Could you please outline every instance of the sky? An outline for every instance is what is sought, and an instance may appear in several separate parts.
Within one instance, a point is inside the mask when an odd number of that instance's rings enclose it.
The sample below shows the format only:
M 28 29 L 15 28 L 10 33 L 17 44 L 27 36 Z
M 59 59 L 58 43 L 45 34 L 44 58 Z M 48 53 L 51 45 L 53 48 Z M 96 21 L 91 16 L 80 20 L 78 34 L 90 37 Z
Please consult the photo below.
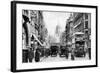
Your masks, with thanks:
M 66 20 L 69 18 L 70 14 L 71 13 L 65 12 L 61 12 L 47 11 L 43 11 L 43 15 L 46 28 L 47 28 L 48 32 L 49 35 L 54 36 L 55 34 L 55 30 L 57 25 L 60 26 L 62 32 L 63 31 L 65 30 L 66 23 Z

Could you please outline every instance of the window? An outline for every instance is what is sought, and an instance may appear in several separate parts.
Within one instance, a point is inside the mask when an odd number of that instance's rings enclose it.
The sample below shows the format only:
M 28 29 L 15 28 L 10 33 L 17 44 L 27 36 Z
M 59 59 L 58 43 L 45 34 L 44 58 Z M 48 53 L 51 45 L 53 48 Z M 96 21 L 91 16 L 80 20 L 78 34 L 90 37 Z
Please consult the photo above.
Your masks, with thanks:
M 88 19 L 88 14 L 85 14 L 85 19 Z
M 88 29 L 88 21 L 85 21 L 85 29 Z

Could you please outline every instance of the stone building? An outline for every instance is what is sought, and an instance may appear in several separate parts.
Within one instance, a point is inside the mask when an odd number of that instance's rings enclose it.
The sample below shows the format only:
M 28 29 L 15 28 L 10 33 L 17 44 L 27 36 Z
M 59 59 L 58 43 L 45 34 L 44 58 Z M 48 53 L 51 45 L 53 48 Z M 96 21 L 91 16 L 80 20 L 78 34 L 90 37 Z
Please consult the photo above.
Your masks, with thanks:
M 72 13 L 71 13 L 69 18 L 67 19 L 65 31 L 66 33 L 66 39 L 67 45 L 71 46 L 72 45 L 72 41 L 73 29 L 73 20 Z
M 31 46 L 32 41 L 34 43 L 36 40 L 38 43 L 38 45 L 42 45 L 42 44 L 44 40 L 42 33 L 46 31 L 43 31 L 45 26 L 44 24 L 42 11 L 34 10 L 23 10 L 22 12 L 22 16 L 25 16 L 23 17 L 22 18 L 23 21 L 22 22 L 23 25 L 24 23 L 25 27 L 23 27 L 23 32 L 22 32 L 24 35 L 25 36 L 23 40 L 24 44 L 23 46 L 27 45 L 26 46 L 26 47 L 29 46 Z M 47 32 L 46 28 L 45 29 Z
M 89 39 L 89 37 L 91 34 L 90 30 L 91 32 L 91 25 L 90 21 L 91 23 L 90 16 L 92 16 L 88 13 L 73 13 L 73 31 L 74 29 L 73 33 L 79 32 L 79 33 L 83 33 L 84 34 L 84 38 L 83 39 L 85 42 L 85 48 L 86 48 L 90 47 L 90 43 L 91 43 Z M 72 43 L 76 42 L 75 41 L 75 40 L 74 37 L 75 39 L 74 35 L 74 33 L 73 36 Z
M 69 18 L 68 20 L 67 18 L 66 27 L 66 42 L 71 44 L 71 45 L 74 49 L 75 45 L 75 33 L 78 33 L 76 32 L 83 34 L 84 34 L 84 39 L 83 39 L 85 42 L 85 48 L 87 48 L 91 47 L 91 39 L 89 38 L 91 35 L 91 14 L 87 13 L 72 13 Z

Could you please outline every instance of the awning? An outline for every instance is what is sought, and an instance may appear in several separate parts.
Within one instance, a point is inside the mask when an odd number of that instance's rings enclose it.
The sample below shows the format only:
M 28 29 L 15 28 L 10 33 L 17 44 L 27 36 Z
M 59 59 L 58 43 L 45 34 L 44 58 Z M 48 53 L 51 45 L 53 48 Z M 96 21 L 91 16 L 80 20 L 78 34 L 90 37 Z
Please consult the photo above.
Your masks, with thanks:
M 85 34 L 82 32 L 75 32 L 74 35 L 75 35 L 78 34 L 76 35 L 81 34 Z
M 33 35 L 35 39 L 41 46 L 45 46 L 45 45 L 41 43 L 39 39 L 37 38 L 35 34 L 33 34 Z

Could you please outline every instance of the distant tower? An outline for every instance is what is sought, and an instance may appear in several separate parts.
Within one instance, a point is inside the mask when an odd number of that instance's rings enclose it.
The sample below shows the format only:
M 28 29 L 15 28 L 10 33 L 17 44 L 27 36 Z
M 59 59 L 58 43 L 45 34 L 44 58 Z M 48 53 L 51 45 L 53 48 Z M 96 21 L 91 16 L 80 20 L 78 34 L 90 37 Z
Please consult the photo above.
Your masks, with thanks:
M 56 42 L 60 42 L 60 38 L 61 32 L 61 28 L 59 24 L 59 20 L 56 26 L 55 33 Z

